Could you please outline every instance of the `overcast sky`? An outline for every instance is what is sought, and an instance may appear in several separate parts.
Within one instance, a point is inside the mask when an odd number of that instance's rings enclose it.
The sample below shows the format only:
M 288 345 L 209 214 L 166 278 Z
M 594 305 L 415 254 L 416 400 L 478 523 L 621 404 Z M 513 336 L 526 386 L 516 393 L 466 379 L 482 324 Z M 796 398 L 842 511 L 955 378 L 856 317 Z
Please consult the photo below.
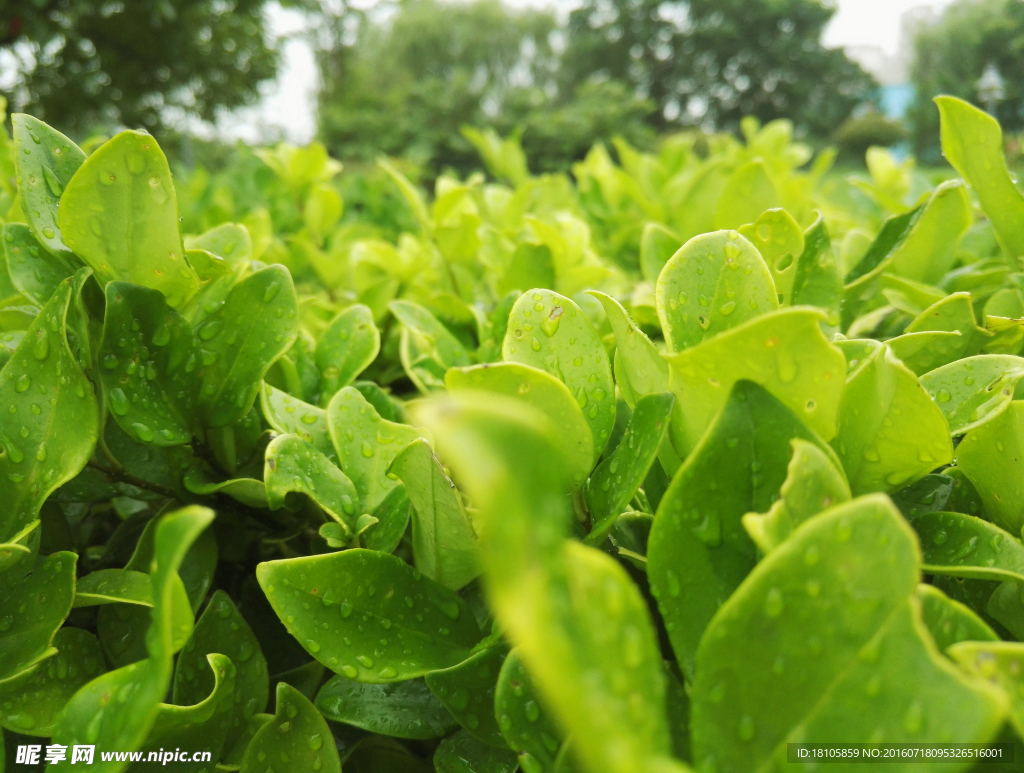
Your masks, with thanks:
M 315 93 L 317 78 L 315 63 L 309 47 L 301 40 L 290 40 L 285 47 L 285 60 L 281 75 L 258 107 L 239 114 L 224 122 L 223 130 L 252 143 L 283 134 L 293 142 L 306 143 L 315 135 Z M 923 5 L 941 8 L 951 0 L 835 0 L 838 10 L 825 35 L 826 44 L 833 46 L 860 45 L 876 45 L 894 54 L 898 45 L 900 16 L 909 9 Z M 273 13 L 274 27 L 278 34 L 288 34 L 302 28 L 302 19 L 297 14 L 277 9 Z M 576 3 L 571 0 L 508 0 L 516 5 L 547 6 L 565 10 Z

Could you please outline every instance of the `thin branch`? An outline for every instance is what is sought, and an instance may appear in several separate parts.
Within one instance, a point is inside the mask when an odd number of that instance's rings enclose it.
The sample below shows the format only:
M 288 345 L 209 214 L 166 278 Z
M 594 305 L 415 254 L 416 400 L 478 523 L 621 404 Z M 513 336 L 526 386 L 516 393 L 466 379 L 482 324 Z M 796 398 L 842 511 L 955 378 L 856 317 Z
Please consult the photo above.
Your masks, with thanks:
M 86 465 L 106 475 L 113 480 L 124 483 L 159 494 L 168 498 L 177 498 L 176 492 L 169 488 L 162 485 L 145 480 L 129 473 L 124 468 L 118 469 L 101 464 L 95 461 L 91 461 Z

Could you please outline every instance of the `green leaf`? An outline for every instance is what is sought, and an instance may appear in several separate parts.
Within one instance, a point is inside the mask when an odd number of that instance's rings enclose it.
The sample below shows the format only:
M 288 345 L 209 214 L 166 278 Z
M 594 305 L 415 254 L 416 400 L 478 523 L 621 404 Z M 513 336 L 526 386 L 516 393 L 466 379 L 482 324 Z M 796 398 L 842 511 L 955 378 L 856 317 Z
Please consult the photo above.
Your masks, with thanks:
M 466 365 L 470 364 L 469 354 L 461 342 L 429 311 L 418 304 L 403 300 L 396 300 L 388 303 L 388 308 L 400 323 L 415 336 L 418 350 L 428 353 L 444 368 Z
M 63 260 L 50 254 L 43 249 L 27 226 L 16 223 L 9 223 L 3 227 L 3 238 L 7 269 L 13 287 L 37 306 L 43 307 L 54 293 L 61 282 L 73 273 Z
M 942 413 L 911 371 L 898 361 L 887 346 L 876 342 L 840 342 L 840 348 L 858 355 L 847 377 L 839 412 L 839 431 L 832 443 L 839 455 L 854 495 L 877 491 L 894 491 L 921 477 L 936 468 L 952 461 L 953 451 L 948 426 Z
M 374 322 L 372 309 L 362 304 L 356 304 L 340 312 L 331 322 L 321 336 L 316 346 L 315 360 L 321 375 L 319 385 L 321 405 L 326 406 L 338 390 L 351 384 L 361 372 L 373 362 L 380 350 L 380 334 Z
M 441 438 L 441 449 L 479 507 L 482 522 L 481 537 L 487 591 L 492 609 L 526 661 L 546 701 L 565 729 L 587 739 L 574 748 L 582 765 L 592 771 L 671 769 L 667 759 L 669 739 L 664 710 L 664 680 L 653 627 L 643 598 L 622 567 L 604 553 L 564 539 L 569 523 L 560 459 L 550 439 L 557 430 L 540 413 L 508 399 L 463 393 L 458 399 L 425 412 Z
M 183 621 L 177 613 L 177 598 L 182 586 L 178 571 L 191 545 L 213 521 L 214 513 L 204 507 L 190 506 L 163 516 L 154 530 L 151 579 L 153 600 L 152 621 L 146 639 L 148 658 L 107 673 L 91 681 L 78 691 L 65 708 L 53 733 L 54 742 L 70 747 L 76 744 L 93 744 L 100 748 L 134 751 L 142 746 L 159 710 L 159 705 L 170 685 L 175 640 L 185 640 L 191 629 L 191 616 Z M 95 760 L 93 769 L 108 773 L 123 770 L 124 764 Z M 70 762 L 60 767 L 71 769 Z
M 920 378 L 920 383 L 940 408 L 946 419 L 953 437 L 962 435 L 998 417 L 1011 403 L 1017 384 L 1024 375 L 1024 358 L 1007 355 L 980 355 L 959 360 L 929 372 Z
M 880 279 L 881 293 L 888 302 L 898 310 L 914 317 L 919 316 L 924 310 L 943 299 L 947 295 L 944 291 L 932 286 L 903 278 L 891 273 L 884 273 Z
M 465 602 L 397 557 L 368 550 L 356 549 L 335 553 L 260 563 L 257 568 L 257 578 L 275 611 L 299 642 L 323 665 L 349 678 L 364 682 L 382 684 L 407 680 L 440 668 L 446 668 L 465 660 L 481 634 Z
M 889 340 L 888 344 L 896 355 L 912 370 L 919 375 L 930 371 L 963 357 L 976 354 L 985 342 L 986 333 L 976 327 L 974 312 L 969 293 L 961 292 L 949 295 L 926 309 L 907 326 L 905 334 Z
M 502 735 L 509 746 L 519 754 L 519 759 L 523 770 L 534 770 L 545 773 L 553 773 L 555 760 L 565 735 L 541 706 L 537 690 L 518 652 L 514 649 L 506 659 L 498 677 L 495 693 L 495 710 Z
M 315 706 L 327 719 L 352 725 L 368 731 L 398 738 L 415 739 L 439 738 L 451 732 L 458 725 L 446 709 L 427 687 L 421 678 L 390 684 L 367 684 L 354 681 L 337 674 L 321 688 L 316 697 Z
M 47 557 L 36 557 L 35 561 L 23 560 L 0 575 L 0 682 L 20 673 L 56 653 L 51 644 L 55 633 L 59 629 L 71 610 L 75 591 L 75 572 L 77 555 L 71 552 L 60 552 Z
M 268 757 L 271 761 L 271 766 L 280 760 L 287 762 L 289 770 L 318 771 L 322 773 L 341 773 L 341 764 L 329 726 L 310 701 L 297 690 L 284 682 L 279 682 L 276 691 L 276 709 L 274 717 L 258 730 L 247 748 L 241 766 L 242 773 L 266 773 Z
M 621 361 L 629 390 L 623 389 L 622 379 L 617 379 L 619 387 L 630 406 L 634 407 L 637 399 L 646 395 L 668 391 L 669 377 L 669 368 L 664 358 L 647 336 L 642 332 L 618 301 L 598 291 L 587 292 L 600 301 L 615 335 L 616 357 Z
M 691 693 L 694 764 L 700 769 L 713 762 L 720 771 L 776 770 L 785 767 L 787 742 L 844 743 L 985 742 L 997 734 L 1004 712 L 1003 700 L 989 687 L 960 673 L 936 651 L 923 625 L 914 595 L 920 572 L 915 536 L 886 497 L 875 495 L 841 505 L 805 523 L 782 545 L 766 557 L 716 614 L 698 649 L 696 675 Z
M 941 118 L 941 139 L 943 154 L 947 160 L 973 189 L 993 226 L 1000 245 L 1008 257 L 1015 260 L 1024 255 L 1024 237 L 1020 234 L 1019 224 L 1024 218 L 1024 197 L 1016 186 L 1006 165 L 1003 150 L 1003 136 L 997 120 L 961 99 L 941 95 L 935 99 Z
M 933 191 L 907 239 L 894 251 L 888 270 L 912 280 L 929 284 L 937 283 L 953 266 L 957 246 L 973 221 L 970 199 L 963 183 L 958 180 L 951 180 L 941 184 Z
M 407 445 L 393 461 L 388 471 L 402 480 L 413 507 L 412 532 L 412 551 L 416 568 L 429 578 L 453 590 L 459 590 L 480 574 L 478 546 L 475 532 L 457 489 L 424 439 L 417 439 Z
M 674 477 L 658 508 L 648 545 L 648 576 L 683 673 L 692 678 L 697 650 L 702 633 L 721 603 L 736 589 L 756 563 L 756 548 L 741 524 L 745 513 L 767 511 L 787 478 L 790 443 L 795 437 L 806 441 L 831 458 L 828 447 L 791 413 L 789 409 L 765 390 L 747 381 L 736 383 L 728 402 L 699 444 Z
M 306 403 L 264 382 L 261 388 L 261 409 L 265 420 L 273 429 L 281 433 L 296 435 L 311 444 L 334 464 L 338 464 L 337 455 L 331 440 L 328 428 L 326 411 L 318 407 Z
M 58 220 L 64 240 L 74 253 L 93 269 L 103 284 L 117 279 L 162 291 L 171 307 L 181 308 L 199 289 L 199 278 L 185 259 L 179 228 L 176 195 L 166 158 L 152 136 L 138 132 L 124 131 L 102 145 L 85 160 L 65 187 L 58 213 Z
M 230 265 L 234 266 L 241 262 L 253 259 L 253 245 L 249 232 L 245 226 L 237 223 L 222 223 L 200 235 L 186 238 L 185 243 L 186 250 L 204 250 L 223 259 Z
M 251 477 L 235 477 L 223 479 L 207 464 L 201 461 L 194 464 L 187 470 L 183 479 L 184 486 L 189 492 L 202 496 L 211 496 L 217 494 L 224 494 L 249 507 L 258 508 L 265 508 L 269 506 L 265 482 Z
M 52 255 L 71 257 L 71 250 L 64 242 L 58 223 L 58 207 L 63 191 L 86 158 L 81 149 L 72 141 L 43 122 L 27 114 L 13 114 L 12 121 L 14 148 L 14 166 L 23 211 L 36 237 Z
M 120 603 L 135 604 L 152 608 L 152 587 L 149 574 L 127 569 L 101 569 L 91 572 L 80 579 L 75 586 L 74 608 Z
M 196 328 L 221 307 L 231 290 L 239 280 L 244 271 L 242 267 L 232 268 L 225 260 L 205 250 L 187 250 L 185 254 L 186 259 L 198 276 L 200 285 L 198 291 L 187 303 L 180 307 L 180 313 Z
M 975 487 L 983 502 L 986 514 L 998 525 L 1012 534 L 1019 534 L 1024 526 L 1024 437 L 1024 402 L 1013 402 L 998 417 L 967 433 L 956 452 L 958 467 Z
M 730 177 L 718 202 L 714 221 L 716 228 L 737 228 L 743 224 L 752 222 L 765 210 L 778 207 L 780 203 L 780 196 L 763 160 L 756 159 L 739 167 Z
M 217 652 L 229 658 L 235 669 L 234 688 L 224 743 L 227 750 L 243 735 L 250 720 L 265 708 L 269 697 L 269 680 L 267 664 L 259 643 L 249 625 L 224 591 L 217 590 L 197 623 L 176 662 L 173 683 L 173 702 L 179 705 L 189 705 L 201 702 L 206 696 L 216 692 L 216 675 L 207 665 L 207 659 Z
M 642 274 L 647 281 L 655 283 L 664 266 L 675 252 L 682 246 L 683 240 L 666 226 L 660 223 L 651 222 L 644 225 L 640 245 L 640 263 Z
M 600 453 L 595 451 L 590 426 L 568 387 L 556 377 L 538 368 L 516 362 L 506 362 L 451 369 L 445 374 L 445 383 L 449 390 L 471 389 L 494 393 L 519 400 L 540 411 L 564 431 L 560 436 L 559 443 L 561 454 L 566 461 L 571 482 L 575 486 L 582 486 Z
M 720 231 L 695 237 L 686 243 L 668 262 L 658 278 L 656 293 L 659 318 L 670 352 L 681 352 L 778 307 L 777 293 L 770 270 L 753 245 L 735 231 Z
M 199 403 L 206 425 L 210 427 L 222 427 L 241 419 L 253 404 L 263 378 L 275 360 L 290 348 L 298 333 L 298 302 L 289 272 L 282 266 L 269 266 L 254 273 L 233 287 L 221 308 L 207 318 L 197 331 L 202 351 L 203 372 Z
M 761 385 L 826 441 L 836 436 L 836 425 L 846 368 L 844 356 L 823 335 L 819 324 L 826 320 L 820 311 L 800 308 L 781 310 L 754 320 L 668 358 L 671 369 L 671 387 L 677 398 L 670 433 L 675 450 L 684 458 L 697 444 L 714 417 L 725 403 L 735 383 L 743 378 Z
M 601 455 L 608 441 L 615 419 L 614 386 L 609 359 L 597 332 L 581 309 L 570 299 L 548 290 L 533 289 L 519 297 L 510 313 L 508 327 L 502 346 L 503 360 L 523 363 L 544 370 L 565 383 L 583 411 L 592 432 L 595 459 Z
M 797 259 L 791 299 L 792 305 L 808 305 L 820 307 L 828 312 L 828 324 L 833 328 L 840 324 L 839 312 L 842 306 L 843 288 L 842 270 L 836 260 L 824 219 L 820 217 L 804 234 L 804 249 Z
M 769 209 L 760 214 L 754 222 L 743 226 L 738 229 L 741 235 L 751 242 L 770 270 L 780 305 L 792 305 L 793 287 L 797 271 L 797 263 L 805 251 L 804 234 L 792 216 L 785 209 Z
M 1016 642 L 980 641 L 963 641 L 952 646 L 949 651 L 950 656 L 968 673 L 985 680 L 998 688 L 1009 705 L 1008 720 L 1018 736 L 1024 733 L 1024 699 L 1022 699 L 1022 682 L 1020 674 L 1024 659 L 1024 644 Z
M 438 747 L 433 758 L 435 768 L 438 773 L 513 773 L 517 768 L 518 762 L 516 754 L 512 751 L 499 749 L 482 742 L 469 733 L 463 730 L 443 740 Z
M 77 475 L 90 459 L 98 434 L 98 412 L 92 385 L 80 368 L 68 344 L 67 319 L 72 293 L 72 279 L 64 280 L 27 331 L 11 360 L 0 372 L 0 402 L 7 407 L 0 421 L 0 499 L 4 504 L 0 521 L 0 540 L 5 542 L 37 517 L 41 506 L 51 492 Z
M 177 633 L 172 642 L 175 652 L 184 645 L 192 628 L 194 615 L 210 587 L 218 557 L 217 544 L 212 530 L 207 530 L 192 542 L 177 572 L 182 582 L 175 581 L 171 593 L 173 597 L 165 613 L 171 620 L 170 627 Z M 112 604 L 101 607 L 97 620 L 97 633 L 109 661 L 116 666 L 123 666 L 147 657 L 146 636 L 153 619 L 151 610 L 140 604 Z M 140 571 L 150 568 L 153 562 L 157 531 L 165 515 L 148 521 L 126 566 L 128 571 Z
M 375 522 L 360 534 L 360 540 L 364 548 L 390 554 L 398 547 L 404 537 L 411 517 L 412 507 L 404 485 L 392 489 L 380 504 L 370 513 Z
M 1011 579 L 1024 582 L 1024 547 L 1019 540 L 994 524 L 973 516 L 951 512 L 929 512 L 915 515 L 908 519 L 920 537 L 924 570 L 931 574 L 947 574 L 953 576 L 1002 581 Z
M 814 444 L 795 437 L 790 443 L 793 453 L 788 465 L 786 478 L 781 488 L 779 497 L 765 514 L 747 513 L 742 517 L 742 525 L 750 537 L 761 551 L 766 554 L 778 547 L 800 524 L 832 506 L 847 501 L 851 498 L 850 489 L 842 470 L 831 455 Z
M 644 482 L 668 433 L 669 419 L 675 400 L 671 393 L 647 395 L 638 400 L 629 423 L 615 451 L 599 464 L 589 479 L 585 492 L 586 503 L 593 525 L 587 544 L 596 545 L 603 541 L 611 527 Z
M 483 648 L 461 663 L 446 669 L 433 671 L 425 675 L 426 684 L 453 717 L 469 734 L 482 743 L 499 748 L 507 748 L 495 712 L 495 689 L 502 666 L 508 654 L 508 648 L 504 643 Z
M 168 306 L 159 292 L 124 282 L 112 282 L 106 285 L 106 308 L 99 352 L 99 372 L 109 410 L 125 432 L 141 443 L 159 446 L 182 445 L 191 441 L 199 388 L 200 351 L 198 338 L 183 317 Z
M 236 668 L 231 659 L 221 654 L 206 655 L 202 670 L 210 674 L 213 683 L 209 692 L 202 695 L 191 705 L 160 704 L 142 749 L 146 758 L 152 753 L 160 754 L 165 749 L 189 749 L 193 755 L 197 752 L 209 752 L 211 760 L 218 760 L 226 743 L 226 732 L 230 725 L 231 713 L 235 704 Z M 210 769 L 210 762 L 175 762 L 176 768 L 189 773 L 204 773 Z M 153 769 L 151 765 L 133 765 L 128 768 L 129 772 Z
M 920 606 L 922 620 L 932 636 L 939 651 L 944 653 L 954 644 L 965 641 L 997 641 L 998 637 L 986 623 L 968 607 L 950 598 L 940 590 L 932 585 L 919 584 L 916 591 L 916 596 Z
M 350 534 L 355 534 L 359 496 L 351 480 L 325 456 L 312 445 L 296 435 L 279 435 L 266 448 L 264 478 L 267 503 L 271 510 L 277 510 L 285 504 L 286 496 L 292 492 L 298 492 L 306 495 Z
M 103 655 L 96 637 L 87 631 L 78 628 L 64 627 L 57 631 L 51 642 L 57 653 L 30 669 L 0 684 L 0 725 L 9 730 L 23 734 L 44 737 L 50 737 L 65 705 L 80 688 L 105 670 Z
M 407 444 L 419 438 L 432 439 L 424 430 L 384 420 L 355 387 L 345 387 L 332 398 L 327 410 L 328 428 L 343 471 L 351 479 L 359 495 L 363 512 L 372 512 L 400 482 L 387 477 L 387 471 L 397 455 Z
M 225 770 L 239 770 L 246 750 L 258 730 L 273 719 L 273 714 L 258 713 L 248 720 L 241 736 L 232 745 L 225 744 L 225 750 L 221 760 L 218 764 L 218 768 Z

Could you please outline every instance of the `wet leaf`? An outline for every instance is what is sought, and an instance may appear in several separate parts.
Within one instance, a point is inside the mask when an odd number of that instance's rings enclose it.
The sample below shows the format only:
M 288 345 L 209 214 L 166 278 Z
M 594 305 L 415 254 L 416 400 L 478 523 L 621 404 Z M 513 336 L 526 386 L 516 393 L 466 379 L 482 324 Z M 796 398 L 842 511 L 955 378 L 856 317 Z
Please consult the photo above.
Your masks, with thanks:
M 302 646 L 326 667 L 353 680 L 383 684 L 406 680 L 464 661 L 481 636 L 466 603 L 395 556 L 357 548 L 337 553 L 260 563 L 256 575 L 275 611 Z
M 956 451 L 957 466 L 975 487 L 983 502 L 986 514 L 998 525 L 1012 534 L 1019 534 L 1024 526 L 1024 448 L 1024 403 L 1013 402 L 999 416 L 966 434 Z
M 953 452 L 948 426 L 942 413 L 911 371 L 898 361 L 886 345 L 875 342 L 856 341 L 839 343 L 851 359 L 839 413 L 839 431 L 832 443 L 840 458 L 854 495 L 875 491 L 894 491 L 923 476 L 935 468 L 952 461 Z
M 187 250 L 205 250 L 221 258 L 229 264 L 233 266 L 241 262 L 251 260 L 253 256 L 253 245 L 249 232 L 245 226 L 237 223 L 222 223 L 200 235 L 186 238 L 185 245 Z
M 99 353 L 99 373 L 109 411 L 127 434 L 139 442 L 159 446 L 181 445 L 190 442 L 195 420 L 201 362 L 198 338 L 183 317 L 168 306 L 159 292 L 123 282 L 111 282 L 106 287 L 106 309 Z
M 446 709 L 427 687 L 422 678 L 389 684 L 367 684 L 354 681 L 336 674 L 320 690 L 316 697 L 315 706 L 327 719 L 352 725 L 368 731 L 398 738 L 415 739 L 439 738 L 451 732 L 458 725 Z
M 261 409 L 266 422 L 275 430 L 281 433 L 297 435 L 312 445 L 336 465 L 338 460 L 328 429 L 326 411 L 294 397 L 264 382 L 261 388 Z
M 316 346 L 315 360 L 321 375 L 319 385 L 321 405 L 326 406 L 338 390 L 349 385 L 374 361 L 380 349 L 380 334 L 374 322 L 372 310 L 361 304 L 356 304 L 339 313 L 331 322 L 321 336 Z
M 554 771 L 555 759 L 564 739 L 564 735 L 546 711 L 542 708 L 536 688 L 519 654 L 514 649 L 506 659 L 499 675 L 495 693 L 495 711 L 501 732 L 508 745 L 519 754 L 520 763 L 524 770 L 533 769 L 546 773 Z
M 279 682 L 276 691 L 276 710 L 273 718 L 257 730 L 246 750 L 241 766 L 242 773 L 265 773 L 268 766 L 285 763 L 297 770 L 319 771 L 323 773 L 341 773 L 341 764 L 330 729 L 325 720 L 305 696 L 285 682 Z
M 614 386 L 609 359 L 597 332 L 581 309 L 571 300 L 549 290 L 535 289 L 523 294 L 516 302 L 509 317 L 508 329 L 502 347 L 503 360 L 526 364 L 546 371 L 560 380 L 569 388 L 583 412 L 593 435 L 593 449 L 595 457 L 600 455 L 608 441 L 615 418 Z
M 518 763 L 516 754 L 512 751 L 499 749 L 484 743 L 463 730 L 442 741 L 433 757 L 435 768 L 438 773 L 514 773 Z
M 749 242 L 735 231 L 720 231 L 695 237 L 686 243 L 669 261 L 659 276 L 656 290 L 658 313 L 670 352 L 680 352 L 777 308 L 779 303 L 772 275 L 763 258 Z
M 241 419 L 253 404 L 263 378 L 276 359 L 289 349 L 297 335 L 297 300 L 289 271 L 282 266 L 269 266 L 254 273 L 233 287 L 222 307 L 198 327 L 203 367 L 199 404 L 204 421 L 208 427 L 222 427 Z
M 412 532 L 412 547 L 415 567 L 426 576 L 453 590 L 461 589 L 480 573 L 479 553 L 475 531 L 454 484 L 434 455 L 426 439 L 417 439 L 407 445 L 392 463 L 388 471 L 402 480 L 413 507 Z
M 591 476 L 586 489 L 586 503 L 590 513 L 593 526 L 588 539 L 588 544 L 599 544 L 643 483 L 656 459 L 660 448 L 667 436 L 669 421 L 675 398 L 671 393 L 647 395 L 636 402 L 636 406 L 625 432 L 614 452 L 598 465 Z
M 68 182 L 61 198 L 58 220 L 64 240 L 74 253 L 93 269 L 102 283 L 123 280 L 161 291 L 172 308 L 181 308 L 199 289 L 199 278 L 186 260 L 179 229 L 176 195 L 166 158 L 152 136 L 134 131 L 120 133 L 97 149 L 86 159 Z
M 500 748 L 507 748 L 495 714 L 495 691 L 500 671 L 508 653 L 507 645 L 499 644 L 481 649 L 463 662 L 447 669 L 432 671 L 425 676 L 426 684 L 457 722 L 473 737 L 482 743 Z
M 833 456 L 813 443 L 795 437 L 790 443 L 792 450 L 785 481 L 781 487 L 779 497 L 765 514 L 749 513 L 743 516 L 742 524 L 747 533 L 761 551 L 766 554 L 778 547 L 800 524 L 821 512 L 850 499 L 850 489 L 842 470 L 837 464 Z
M 647 336 L 641 331 L 616 300 L 598 291 L 587 291 L 601 302 L 615 335 L 616 356 L 621 362 L 628 386 L 625 390 L 621 379 L 617 379 L 619 388 L 632 408 L 639 398 L 649 394 L 661 393 L 668 390 L 668 366 L 664 358 Z
M 1019 540 L 994 524 L 972 516 L 954 512 L 929 512 L 915 515 L 908 519 L 920 537 L 924 571 L 933 574 L 947 574 L 958 577 L 1003 581 L 1012 579 L 1024 582 L 1024 547 Z
M 932 636 L 939 651 L 944 653 L 954 644 L 964 641 L 997 641 L 998 637 L 986 623 L 967 606 L 950 598 L 939 589 L 931 585 L 922 584 L 917 587 L 916 595 L 920 604 L 922 620 Z
M 58 223 L 58 207 L 64 189 L 87 157 L 76 144 L 59 132 L 36 118 L 25 114 L 14 114 L 12 118 L 14 149 L 14 167 L 18 180 L 18 190 L 22 200 L 22 208 L 35 236 L 54 256 L 71 257 L 71 250 L 64 242 Z
M 1011 403 L 1017 384 L 1024 375 L 1024 359 L 1008 355 L 981 355 L 962 359 L 931 371 L 920 378 L 921 384 L 940 408 L 946 419 L 953 437 L 962 435 L 999 416 Z
M 267 446 L 264 476 L 267 504 L 274 511 L 285 505 L 287 494 L 294 492 L 305 494 L 341 526 L 349 534 L 355 534 L 359 497 L 351 480 L 336 466 L 313 446 L 296 435 L 279 435 Z
M 148 574 L 127 569 L 101 569 L 85 575 L 76 583 L 74 604 L 74 608 L 102 605 L 122 602 L 152 607 L 152 585 Z
M 671 387 L 677 398 L 670 433 L 675 450 L 683 457 L 691 452 L 726 401 L 737 380 L 745 379 L 759 384 L 784 404 L 824 440 L 829 440 L 836 435 L 838 413 L 846 366 L 841 352 L 827 341 L 819 328 L 825 317 L 820 312 L 802 308 L 781 310 L 754 320 L 668 358 L 671 369 Z
M 648 575 L 682 672 L 692 678 L 697 650 L 703 631 L 718 608 L 735 590 L 756 564 L 756 548 L 741 524 L 745 513 L 768 511 L 787 478 L 790 442 L 796 438 L 812 443 L 824 456 L 831 457 L 826 445 L 771 394 L 751 382 L 737 382 L 727 403 L 700 443 L 674 477 L 659 506 L 647 546 Z
M 9 223 L 3 227 L 2 236 L 7 269 L 13 288 L 41 308 L 45 305 L 62 281 L 74 273 L 63 259 L 50 254 L 43 249 L 27 226 L 16 223 Z
M 186 706 L 199 703 L 216 691 L 215 667 L 206 660 L 216 652 L 228 657 L 235 670 L 232 699 L 227 711 L 224 746 L 227 750 L 245 733 L 249 720 L 265 709 L 269 696 L 269 679 L 266 660 L 259 644 L 249 625 L 224 591 L 217 590 L 197 623 L 176 662 L 173 683 L 173 703 Z
M 355 387 L 345 387 L 332 398 L 327 410 L 328 428 L 343 471 L 350 479 L 358 492 L 363 512 L 372 512 L 400 482 L 387 476 L 387 471 L 395 458 L 407 444 L 418 438 L 432 439 L 424 430 L 382 419 L 372 406 Z
M 98 747 L 130 751 L 141 747 L 159 711 L 159 705 L 170 685 L 175 640 L 185 640 L 192 627 L 191 617 L 183 620 L 177 615 L 177 597 L 182 586 L 178 570 L 191 545 L 213 520 L 214 513 L 206 508 L 191 506 L 163 516 L 155 529 L 151 578 L 153 593 L 152 623 L 146 637 L 147 658 L 107 673 L 89 682 L 74 695 L 62 714 L 53 733 L 53 741 L 70 747 L 76 744 L 93 744 Z M 123 763 L 95 760 L 93 769 L 112 773 L 123 769 Z M 61 768 L 73 769 L 69 763 L 61 763 Z
M 981 110 L 956 97 L 942 96 L 935 99 L 941 118 L 941 136 L 943 155 L 975 192 L 985 213 L 992 222 L 997 238 L 1006 255 L 1016 263 L 1020 256 L 1024 256 L 1024 241 L 1017 225 L 1024 217 L 1024 197 L 1014 183 L 1004 160 L 1002 132 L 997 121 Z
M 731 598 L 716 613 L 698 649 L 696 675 L 691 694 L 694 764 L 700 768 L 713 760 L 722 773 L 784 767 L 788 742 L 847 743 L 869 738 L 876 742 L 984 742 L 998 733 L 1005 707 L 1000 695 L 980 681 L 966 677 L 938 654 L 923 626 L 914 594 L 920 573 L 915 537 L 886 497 L 874 495 L 840 505 L 803 524 L 786 542 L 766 557 Z
M 63 282 L 29 328 L 9 363 L 0 372 L 0 401 L 6 407 L 0 420 L 0 501 L 4 502 L 0 523 L 0 540 L 6 541 L 35 519 L 48 494 L 80 473 L 92 454 L 98 434 L 98 413 L 92 384 L 81 370 L 68 344 L 67 319 L 72 291 L 72 279 Z M 73 434 L 66 431 L 68 427 L 75 427 Z
M 805 251 L 804 234 L 792 216 L 783 209 L 769 209 L 760 214 L 754 222 L 739 228 L 740 234 L 752 243 L 770 270 L 776 291 L 779 297 L 778 305 L 792 305 L 793 286 L 797 271 L 797 263 Z

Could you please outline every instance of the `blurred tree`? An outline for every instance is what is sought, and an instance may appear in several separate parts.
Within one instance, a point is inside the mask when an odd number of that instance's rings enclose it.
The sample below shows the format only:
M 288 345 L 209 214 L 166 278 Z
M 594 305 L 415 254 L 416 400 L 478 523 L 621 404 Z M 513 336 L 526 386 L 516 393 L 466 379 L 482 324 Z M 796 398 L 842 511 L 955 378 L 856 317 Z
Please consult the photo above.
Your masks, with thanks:
M 862 163 L 869 148 L 873 146 L 882 147 L 891 147 L 907 139 L 907 130 L 901 121 L 888 119 L 877 110 L 871 110 L 861 115 L 854 116 L 844 121 L 831 138 L 839 148 L 843 161 Z
M 1024 47 L 1024 0 L 958 0 L 946 8 L 937 25 L 921 28 L 915 37 L 915 57 L 912 71 L 915 99 L 908 113 L 915 150 L 919 158 L 930 163 L 939 161 L 939 114 L 931 98 L 938 94 L 949 94 L 978 103 L 977 84 L 988 64 L 994 64 L 1002 76 L 1005 88 L 1004 98 L 996 107 L 996 116 L 1006 131 L 1019 131 L 1024 125 L 1024 72 L 1020 65 Z
M 321 91 L 319 101 L 320 138 L 341 158 L 369 159 L 381 154 L 402 155 L 416 162 L 429 177 L 448 167 L 463 173 L 479 167 L 479 156 L 460 131 L 463 126 L 492 127 L 504 135 L 519 131 L 532 171 L 564 170 L 596 141 L 620 134 L 641 145 L 651 131 L 643 125 L 652 105 L 620 84 L 602 84 L 572 93 L 572 99 L 562 99 L 557 87 L 560 62 L 553 44 L 559 28 L 551 13 L 533 10 L 513 10 L 497 0 L 446 3 L 439 0 L 406 0 L 394 6 L 392 15 L 382 19 L 380 5 L 367 12 L 347 8 L 335 17 L 320 44 Z
M 211 121 L 219 111 L 252 103 L 259 97 L 258 85 L 276 75 L 279 57 L 269 34 L 264 8 L 269 0 L 0 0 L 0 55 L 9 71 L 13 62 L 14 76 L 3 92 L 15 110 L 26 110 L 66 131 L 84 131 L 97 126 L 128 125 L 156 129 L 174 109 Z M 281 0 L 281 5 L 317 8 L 316 0 Z
M 849 116 L 854 107 L 870 96 L 876 83 L 840 50 L 826 48 L 820 38 L 836 9 L 822 0 L 584 0 L 583 6 L 571 14 L 562 74 L 563 89 L 590 80 L 608 78 L 630 84 L 640 95 L 650 98 L 660 109 L 651 117 L 660 128 L 677 122 L 735 131 L 744 115 L 754 115 L 764 122 L 785 116 L 793 120 L 798 129 L 825 138 Z

